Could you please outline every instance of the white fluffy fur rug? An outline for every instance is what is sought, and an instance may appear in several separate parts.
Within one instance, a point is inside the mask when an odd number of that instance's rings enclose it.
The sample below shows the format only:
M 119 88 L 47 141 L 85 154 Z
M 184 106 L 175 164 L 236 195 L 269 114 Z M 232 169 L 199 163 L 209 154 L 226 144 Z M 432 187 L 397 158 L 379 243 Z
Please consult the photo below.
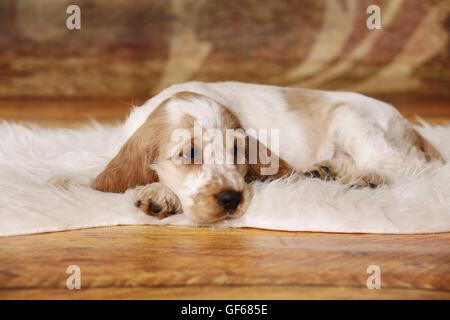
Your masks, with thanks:
M 112 194 L 97 192 L 82 184 L 71 184 L 68 190 L 47 186 L 45 181 L 56 175 L 72 175 L 79 181 L 84 177 L 95 176 L 120 148 L 121 128 L 94 124 L 81 129 L 48 129 L 37 127 L 29 127 L 3 122 L 0 126 L 0 236 L 6 236 L 104 226 L 138 224 L 170 224 L 187 225 L 192 223 L 183 215 L 173 216 L 161 221 L 146 215 L 132 205 L 136 189 L 123 194 Z M 223 222 L 219 226 L 244 227 L 297 231 L 347 232 L 368 233 L 425 233 L 450 231 L 450 164 L 433 166 L 419 172 L 404 172 L 399 174 L 394 185 L 376 190 L 350 190 L 337 183 L 306 179 L 290 179 L 253 185 L 255 195 L 246 214 L 242 218 Z M 429 126 L 425 124 L 417 129 L 441 151 L 445 159 L 450 159 L 450 126 Z

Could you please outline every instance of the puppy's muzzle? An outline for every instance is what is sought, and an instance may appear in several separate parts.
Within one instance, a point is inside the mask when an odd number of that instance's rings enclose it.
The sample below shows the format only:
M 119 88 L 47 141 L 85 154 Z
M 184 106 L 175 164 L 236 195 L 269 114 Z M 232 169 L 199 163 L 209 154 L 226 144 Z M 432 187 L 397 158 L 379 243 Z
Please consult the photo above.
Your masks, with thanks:
M 242 198 L 242 192 L 231 190 L 226 190 L 219 193 L 217 199 L 218 203 L 224 208 L 227 213 L 233 213 L 237 208 Z

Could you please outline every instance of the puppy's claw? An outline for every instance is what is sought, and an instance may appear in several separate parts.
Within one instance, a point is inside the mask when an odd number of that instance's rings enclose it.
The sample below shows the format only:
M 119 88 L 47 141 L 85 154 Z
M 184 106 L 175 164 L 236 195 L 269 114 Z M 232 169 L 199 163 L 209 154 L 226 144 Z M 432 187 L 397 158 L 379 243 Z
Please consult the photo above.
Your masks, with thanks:
M 322 165 L 320 168 L 326 173 L 329 174 L 330 172 L 330 168 L 327 166 L 326 165 Z
M 318 170 L 311 170 L 313 171 L 309 171 L 305 173 L 306 176 L 312 178 L 321 178 L 321 175 Z
M 337 174 L 334 169 L 332 165 L 328 162 L 323 162 L 313 166 L 312 168 L 304 173 L 305 176 L 311 178 L 315 178 L 327 181 L 334 180 L 336 180 Z

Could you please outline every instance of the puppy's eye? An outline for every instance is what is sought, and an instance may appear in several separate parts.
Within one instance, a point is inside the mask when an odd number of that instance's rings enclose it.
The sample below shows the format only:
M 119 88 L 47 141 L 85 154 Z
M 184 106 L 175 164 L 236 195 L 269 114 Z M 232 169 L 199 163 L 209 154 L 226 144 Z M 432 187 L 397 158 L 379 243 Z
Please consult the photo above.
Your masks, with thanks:
M 199 156 L 199 151 L 197 148 L 193 147 L 192 147 L 185 152 L 182 151 L 182 156 L 181 154 L 182 159 L 188 163 L 194 163 L 194 161 L 198 160 Z

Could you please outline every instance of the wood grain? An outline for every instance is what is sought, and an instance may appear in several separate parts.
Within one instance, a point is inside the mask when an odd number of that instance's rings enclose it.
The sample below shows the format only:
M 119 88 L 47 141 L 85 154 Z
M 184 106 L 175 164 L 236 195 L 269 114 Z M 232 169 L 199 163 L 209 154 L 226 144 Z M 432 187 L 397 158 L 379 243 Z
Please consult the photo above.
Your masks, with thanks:
M 420 298 L 450 298 L 450 234 L 422 235 L 355 235 L 281 232 L 246 229 L 225 229 L 165 227 L 149 226 L 115 227 L 16 237 L 0 239 L 0 298 L 224 298 L 228 299 L 257 298 Z M 82 289 L 76 292 L 65 289 L 66 268 L 73 264 L 80 266 L 82 274 Z M 382 289 L 373 291 L 366 288 L 367 267 L 374 264 L 381 267 Z
M 42 98 L 38 99 L 0 99 L 0 119 L 22 122 L 30 122 L 45 126 L 77 127 L 87 123 L 90 119 L 94 119 L 99 122 L 104 123 L 115 123 L 123 121 L 126 117 L 133 105 L 140 105 L 146 101 L 147 97 L 128 97 L 130 98 L 90 99 L 46 99 Z M 415 123 L 417 115 L 418 116 L 431 123 L 441 124 L 450 121 L 450 98 L 442 98 L 407 96 L 381 96 L 377 98 L 392 104 L 406 117 Z

